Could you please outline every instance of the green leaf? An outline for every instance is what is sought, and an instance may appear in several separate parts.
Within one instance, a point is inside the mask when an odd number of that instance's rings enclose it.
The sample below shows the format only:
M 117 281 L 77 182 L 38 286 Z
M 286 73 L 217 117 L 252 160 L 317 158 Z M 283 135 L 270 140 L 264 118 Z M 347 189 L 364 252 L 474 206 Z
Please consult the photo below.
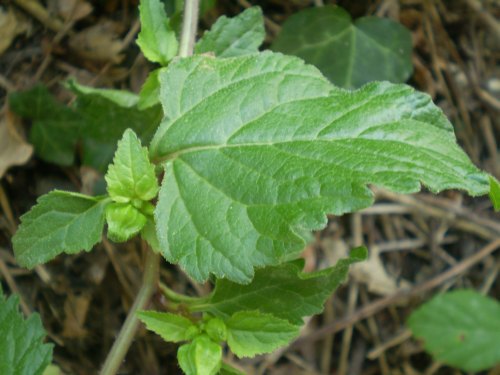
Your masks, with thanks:
M 496 211 L 500 211 L 500 183 L 494 177 L 490 176 L 489 179 L 490 183 L 490 187 L 489 196 L 495 210 Z
M 104 210 L 109 200 L 68 192 L 55 190 L 38 198 L 37 204 L 27 213 L 21 217 L 21 224 L 12 240 L 16 260 L 21 266 L 31 268 L 39 264 L 47 262 L 63 252 L 73 254 L 83 250 L 90 251 L 94 245 L 100 241 L 104 225 Z
M 58 103 L 44 86 L 37 86 L 31 90 L 25 92 L 10 94 L 9 101 L 12 109 L 15 113 L 33 120 L 33 124 L 30 135 L 30 140 L 34 144 L 37 155 L 46 161 L 61 165 L 73 165 L 76 145 L 80 140 L 82 147 L 82 163 L 104 172 L 111 161 L 116 147 L 116 143 L 127 128 L 133 129 L 145 143 L 149 141 L 161 118 L 161 105 L 153 105 L 142 111 L 138 109 L 139 96 L 125 91 L 104 89 L 95 89 L 80 85 L 73 81 L 69 81 L 66 86 L 76 94 L 77 98 L 71 108 Z
M 226 341 L 227 335 L 227 328 L 223 320 L 219 318 L 215 317 L 211 317 L 204 325 L 203 329 L 212 340 L 216 342 Z
M 339 260 L 335 266 L 317 272 L 307 273 L 302 273 L 303 264 L 297 261 L 285 263 L 275 267 L 268 267 L 256 270 L 255 275 L 250 284 L 242 285 L 225 279 L 217 279 L 215 289 L 207 303 L 195 308 L 225 319 L 242 310 L 257 310 L 266 314 L 271 314 L 279 318 L 286 319 L 296 326 L 303 323 L 302 318 L 308 316 L 320 313 L 323 309 L 324 303 L 338 286 L 346 279 L 350 264 L 366 259 L 366 248 L 356 248 L 351 251 L 349 258 Z
M 161 118 L 161 109 L 159 105 L 140 111 L 136 105 L 128 106 L 132 104 L 123 99 L 120 105 L 116 103 L 121 101 L 116 96 L 112 101 L 101 92 L 81 91 L 74 90 L 78 97 L 72 106 L 78 114 L 81 124 L 81 135 L 84 144 L 83 157 L 84 163 L 104 172 L 111 160 L 115 150 L 117 141 L 122 137 L 126 129 L 132 129 L 145 142 L 149 141 Z
M 108 237 L 115 242 L 124 242 L 136 235 L 143 229 L 146 224 L 147 220 L 146 216 L 139 211 L 138 209 L 127 203 L 111 203 L 106 208 L 106 221 L 108 225 Z
M 88 86 L 80 85 L 75 79 L 71 79 L 66 82 L 66 87 L 78 95 L 93 95 L 100 96 L 121 107 L 130 108 L 134 106 L 138 103 L 139 99 L 138 95 L 128 91 L 122 90 L 110 89 L 96 88 Z
M 334 84 L 347 88 L 357 88 L 368 82 L 379 80 L 387 80 L 397 83 L 406 81 L 412 72 L 413 68 L 411 60 L 412 46 L 411 33 L 402 25 L 389 19 L 373 17 L 373 16 L 359 18 L 353 23 L 351 17 L 344 9 L 334 6 L 325 6 L 306 9 L 291 16 L 283 25 L 281 32 L 272 44 L 271 49 L 288 54 L 293 54 L 318 67 Z
M 155 167 L 149 160 L 147 148 L 141 146 L 141 142 L 137 136 L 131 129 L 127 129 L 124 133 L 122 138 L 118 143 L 117 149 L 113 162 L 109 167 L 105 179 L 107 183 L 107 189 L 110 196 L 115 202 L 120 202 L 124 203 L 136 200 L 143 201 L 148 201 L 156 197 L 158 190 L 158 184 L 155 172 Z
M 460 368 L 468 372 L 478 372 L 494 366 L 500 362 L 500 302 L 484 296 L 473 290 L 456 290 L 435 297 L 413 312 L 408 321 L 408 325 L 416 337 L 423 340 L 425 349 L 433 355 L 437 360 L 449 365 Z
M 141 0 L 139 6 L 141 26 L 141 30 L 138 36 L 137 43 L 146 58 L 151 61 L 159 63 L 166 66 L 170 60 L 176 55 L 178 48 L 178 42 L 175 33 L 171 28 L 169 22 L 163 3 L 159 0 Z
M 243 372 L 228 364 L 223 362 L 220 370 L 219 375 L 246 375 Z
M 159 104 L 159 96 L 160 92 L 159 79 L 158 80 L 159 73 L 165 68 L 162 68 L 151 71 L 146 80 L 141 89 L 139 96 L 138 109 L 143 110 Z
M 154 332 L 162 337 L 165 341 L 172 342 L 179 342 L 189 340 L 198 334 L 199 330 L 193 322 L 186 318 L 176 314 L 152 311 L 139 311 L 137 314 L 138 318 L 145 324 L 147 329 Z
M 21 92 L 16 92 L 9 95 L 9 102 L 11 110 L 17 114 L 27 118 L 33 120 L 30 136 L 30 142 L 34 145 L 36 154 L 46 161 L 66 166 L 73 164 L 76 144 L 80 130 L 80 124 L 78 116 L 73 110 L 57 102 L 44 85 L 38 85 L 29 90 Z
M 18 308 L 19 304 L 19 298 L 13 295 L 7 299 L 0 294 L 0 374 L 5 375 L 41 375 L 52 360 L 52 344 L 44 344 L 45 333 L 39 315 L 34 312 L 28 319 L 24 319 Z
M 183 345 L 178 349 L 178 361 L 181 368 L 186 375 L 213 375 L 217 374 L 221 366 L 222 358 L 222 348 L 217 344 L 212 341 L 206 335 L 202 335 L 195 338 L 191 343 Z
M 232 352 L 239 357 L 252 357 L 258 354 L 269 353 L 281 346 L 285 345 L 298 336 L 300 327 L 291 324 L 286 320 L 278 318 L 270 314 L 266 314 L 256 311 L 242 311 L 233 315 L 230 319 L 226 321 L 228 338 L 227 343 Z
M 226 59 L 197 56 L 173 61 L 166 72 L 160 75 L 161 100 L 166 116 L 151 142 L 150 155 L 154 161 L 163 161 L 165 173 L 155 214 L 161 251 L 168 261 L 180 264 L 190 276 L 199 281 L 206 280 L 210 273 L 246 284 L 253 278 L 253 268 L 276 264 L 297 256 L 308 241 L 310 230 L 318 230 L 326 225 L 325 213 L 339 215 L 369 206 L 374 201 L 367 184 L 373 184 L 400 193 L 419 192 L 422 183 L 434 192 L 454 188 L 463 189 L 474 195 L 486 194 L 489 189 L 488 176 L 477 169 L 456 143 L 452 126 L 427 95 L 416 92 L 408 86 L 386 83 L 373 83 L 353 92 L 336 88 L 313 67 L 306 65 L 298 58 L 267 52 L 258 54 Z
M 262 12 L 259 7 L 252 7 L 247 9 L 234 18 L 229 18 L 225 16 L 221 16 L 212 27 L 210 30 L 205 33 L 195 46 L 195 53 L 199 54 L 204 53 L 212 52 L 219 57 L 231 57 L 249 54 L 257 52 L 265 37 L 264 21 Z

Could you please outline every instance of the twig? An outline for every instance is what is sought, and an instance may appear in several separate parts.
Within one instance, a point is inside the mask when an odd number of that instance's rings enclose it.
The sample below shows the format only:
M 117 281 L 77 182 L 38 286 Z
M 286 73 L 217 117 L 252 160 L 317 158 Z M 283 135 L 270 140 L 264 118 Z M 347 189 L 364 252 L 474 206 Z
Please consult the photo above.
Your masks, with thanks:
M 52 18 L 47 11 L 38 1 L 34 0 L 14 0 L 16 4 L 37 19 L 42 23 L 48 28 L 52 30 L 57 32 L 61 30 L 65 26 L 63 22 L 57 19 Z
M 299 338 L 292 346 L 298 346 L 307 342 L 315 341 L 321 339 L 326 336 L 340 331 L 384 309 L 390 305 L 402 300 L 415 296 L 428 291 L 459 275 L 495 251 L 500 247 L 500 239 L 497 235 L 497 239 L 486 246 L 476 253 L 455 265 L 448 270 L 425 282 L 414 287 L 409 290 L 403 290 L 378 300 L 363 307 L 347 317 L 327 325 L 312 333 Z
M 367 357 L 368 359 L 373 360 L 377 358 L 389 349 L 400 344 L 408 339 L 412 337 L 412 333 L 409 329 L 405 329 L 387 341 L 375 347 L 375 348 L 368 352 Z
M 426 202 L 421 198 L 396 194 L 388 191 L 372 187 L 378 199 L 383 198 L 410 206 L 426 215 L 433 216 L 450 220 L 453 226 L 476 235 L 487 240 L 494 240 L 499 237 L 500 229 L 500 225 L 494 221 L 478 216 L 467 209 L 455 207 L 450 204 L 446 204 L 441 200 L 434 198 L 432 200 L 432 204 Z M 425 200 L 431 199 L 427 197 Z
M 496 38 L 500 41 L 500 24 L 491 13 L 484 9 L 483 8 L 480 1 L 476 0 L 465 0 L 465 2 L 470 8 L 476 12 L 478 16 L 485 25 L 490 28 Z

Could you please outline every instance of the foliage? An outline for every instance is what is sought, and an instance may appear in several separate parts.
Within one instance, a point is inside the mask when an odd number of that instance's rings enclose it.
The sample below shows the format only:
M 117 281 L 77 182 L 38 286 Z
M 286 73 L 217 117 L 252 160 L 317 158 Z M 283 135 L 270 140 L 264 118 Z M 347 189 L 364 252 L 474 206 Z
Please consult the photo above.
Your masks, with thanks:
M 416 337 L 423 340 L 425 349 L 429 352 L 438 360 L 446 364 L 457 367 L 469 372 L 476 372 L 490 368 L 500 363 L 500 303 L 494 299 L 486 297 L 473 290 L 456 290 L 436 296 L 412 313 L 408 321 L 408 325 Z
M 74 103 L 69 107 L 62 105 L 52 97 L 46 87 L 39 85 L 27 91 L 9 94 L 9 103 L 12 111 L 33 121 L 33 125 L 30 132 L 30 139 L 34 146 L 36 154 L 46 161 L 65 166 L 72 165 L 75 161 L 75 153 L 76 145 L 80 144 L 82 152 L 80 156 L 82 163 L 104 172 L 113 156 L 117 142 L 127 128 L 133 129 L 145 141 L 149 141 L 161 117 L 161 109 L 159 105 L 151 105 L 143 110 L 139 110 L 138 105 L 139 97 L 132 93 L 117 90 L 105 89 L 96 89 L 79 85 L 73 81 L 69 81 L 66 85 L 77 97 Z
M 347 88 L 357 88 L 369 82 L 376 80 L 388 80 L 395 83 L 404 82 L 408 79 L 413 69 L 411 59 L 412 41 L 410 32 L 402 25 L 389 19 L 370 16 L 360 18 L 352 22 L 351 16 L 343 9 L 337 6 L 325 6 L 318 8 L 308 8 L 291 16 L 284 24 L 280 33 L 271 46 L 273 50 L 301 57 L 305 61 L 318 67 L 326 77 L 330 79 L 336 85 Z
M 142 28 L 138 43 L 146 57 L 162 66 L 151 72 L 139 95 L 123 91 L 85 87 L 71 80 L 67 85 L 78 98 L 69 109 L 59 104 L 41 87 L 10 97 L 12 110 L 33 119 L 32 138 L 40 157 L 66 165 L 73 163 L 76 144 L 83 146 L 82 162 L 106 170 L 107 195 L 98 198 L 56 190 L 40 198 L 31 211 L 24 215 L 12 243 L 18 263 L 31 268 L 60 254 L 88 250 L 100 240 L 106 222 L 108 238 L 121 243 L 139 234 L 169 262 L 178 264 L 194 279 L 202 282 L 215 275 L 215 289 L 210 295 L 199 299 L 170 293 L 174 312 L 139 311 L 138 318 L 167 341 L 180 342 L 178 361 L 185 374 L 238 373 L 222 362 L 224 342 L 239 358 L 269 352 L 292 341 L 298 334 L 304 317 L 319 313 L 328 297 L 346 277 L 351 264 L 366 258 L 366 248 L 357 248 L 333 267 L 311 273 L 303 273 L 299 255 L 310 238 L 310 232 L 325 227 L 327 213 L 339 215 L 367 207 L 374 201 L 369 185 L 380 186 L 399 193 L 415 193 L 423 186 L 434 192 L 455 188 L 475 196 L 489 193 L 498 207 L 498 182 L 474 166 L 456 142 L 451 124 L 428 96 L 401 84 L 374 82 L 352 92 L 336 87 L 316 68 L 295 57 L 267 51 L 257 52 L 264 36 L 262 11 L 252 7 L 234 18 L 221 17 L 197 43 L 194 57 L 174 58 L 177 48 L 176 30 L 159 0 L 142 0 L 140 10 Z M 357 46 L 366 46 L 367 32 L 377 36 L 387 22 L 369 19 L 352 22 L 339 8 L 324 8 L 325 14 L 339 18 L 346 36 L 365 41 Z M 355 62 L 344 60 L 351 73 L 346 86 L 358 86 L 366 79 L 358 75 Z M 387 67 L 400 79 L 408 73 L 402 62 Z M 30 110 L 30 100 L 36 100 L 35 110 Z M 164 118 L 159 124 L 160 107 Z
M 199 54 L 209 52 L 214 54 L 218 57 L 233 57 L 257 52 L 265 37 L 265 32 L 262 11 L 257 6 L 246 10 L 233 18 L 229 18 L 225 16 L 220 17 L 210 30 L 205 33 L 195 46 L 195 53 Z
M 22 315 L 19 311 L 19 297 L 15 295 L 11 295 L 7 300 L 0 290 L 0 336 L 3 338 L 0 341 L 0 373 L 3 375 L 41 375 L 50 363 L 52 359 L 52 351 L 53 345 L 43 343 L 46 334 L 43 328 L 41 320 L 38 314 L 34 313 L 28 319 L 24 319 Z

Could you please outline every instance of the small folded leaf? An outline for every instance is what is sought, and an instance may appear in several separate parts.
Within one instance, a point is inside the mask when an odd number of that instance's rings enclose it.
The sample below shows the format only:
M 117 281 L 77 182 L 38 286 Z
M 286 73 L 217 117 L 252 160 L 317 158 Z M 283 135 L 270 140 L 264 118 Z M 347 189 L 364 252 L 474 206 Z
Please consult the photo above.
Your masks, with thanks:
M 139 233 L 143 229 L 146 224 L 147 220 L 146 216 L 139 211 L 138 209 L 127 203 L 111 203 L 106 208 L 106 220 L 108 227 L 108 237 L 115 242 L 124 242 Z
M 371 184 L 400 193 L 415 193 L 424 185 L 434 192 L 454 188 L 467 190 L 472 196 L 486 194 L 489 190 L 488 176 L 476 168 L 457 144 L 452 127 L 440 109 L 433 104 L 430 97 L 404 85 L 395 85 L 385 82 L 371 83 L 354 92 L 336 88 L 313 67 L 304 64 L 300 59 L 276 53 L 264 52 L 258 54 L 222 59 L 199 55 L 173 61 L 165 72 L 160 74 L 161 100 L 165 116 L 150 145 L 150 155 L 153 160 L 163 162 L 165 173 L 155 214 L 161 251 L 168 261 L 180 264 L 190 276 L 199 281 L 206 280 L 210 274 L 242 283 L 251 282 L 255 267 L 275 265 L 298 256 L 309 239 L 311 230 L 318 230 L 326 226 L 326 213 L 338 215 L 372 205 L 373 195 L 367 186 Z
M 262 12 L 259 7 L 250 7 L 232 19 L 223 15 L 217 20 L 210 30 L 205 33 L 195 46 L 195 53 L 199 54 L 204 53 L 212 52 L 218 57 L 233 57 L 257 52 L 265 37 L 264 20 Z
M 409 77 L 413 69 L 411 58 L 412 54 L 412 44 L 411 33 L 402 25 L 390 19 L 370 16 L 360 18 L 352 22 L 351 16 L 343 9 L 337 6 L 326 6 L 306 9 L 293 15 L 284 23 L 281 31 L 270 48 L 283 53 L 295 55 L 316 66 L 335 84 L 345 88 L 357 88 L 371 81 L 386 80 L 396 83 L 405 82 Z
M 104 224 L 104 212 L 109 200 L 68 192 L 55 190 L 38 198 L 37 204 L 27 213 L 21 217 L 21 225 L 12 240 L 16 260 L 21 266 L 31 268 L 39 264 L 47 262 L 63 252 L 73 254 L 83 250 L 88 251 L 101 240 Z
M 489 196 L 495 210 L 496 211 L 500 211 L 500 183 L 494 177 L 490 176 L 489 178 L 490 182 L 490 187 Z
M 221 366 L 222 358 L 222 348 L 211 340 L 207 335 L 202 335 L 195 338 L 191 343 L 181 346 L 178 350 L 177 356 L 180 367 L 186 375 L 213 375 L 217 374 Z
M 222 279 L 217 279 L 215 289 L 208 302 L 201 309 L 226 319 L 235 313 L 242 310 L 257 310 L 289 321 L 296 326 L 303 323 L 302 318 L 308 316 L 319 313 L 323 310 L 324 303 L 338 286 L 346 279 L 350 265 L 366 259 L 366 248 L 357 248 L 351 251 L 349 258 L 339 260 L 334 267 L 311 273 L 301 273 L 303 262 L 297 261 L 287 263 L 274 267 L 268 267 L 261 269 L 257 269 L 254 277 L 251 283 L 247 285 L 241 285 L 231 281 Z
M 193 322 L 182 316 L 176 314 L 151 311 L 139 311 L 137 314 L 138 318 L 145 324 L 147 329 L 154 332 L 163 338 L 166 342 L 177 342 L 186 341 L 191 339 L 199 334 L 199 330 Z
M 223 320 L 219 318 L 213 317 L 206 322 L 204 326 L 204 330 L 207 334 L 213 341 L 218 342 L 225 341 L 227 336 L 227 328 Z
M 226 321 L 227 331 L 227 342 L 231 351 L 239 357 L 252 357 L 258 354 L 269 353 L 281 346 L 285 345 L 298 336 L 300 327 L 291 324 L 286 320 L 278 318 L 270 314 L 266 314 L 256 311 L 242 311 L 235 314 Z
M 486 297 L 473 290 L 457 290 L 439 295 L 427 302 L 411 314 L 407 324 L 416 337 L 423 340 L 425 349 L 435 357 L 435 359 L 449 365 L 460 368 L 468 372 L 478 372 L 492 367 L 500 363 L 500 303 L 494 299 Z
M 12 296 L 6 299 L 0 292 L 0 374 L 5 375 L 42 375 L 45 369 L 50 363 L 52 359 L 52 344 L 44 344 L 43 342 L 46 335 L 41 322 L 39 315 L 35 313 L 31 314 L 28 319 L 24 319 L 22 314 L 19 311 L 19 298 L 16 296 Z
M 170 60 L 176 55 L 178 48 L 178 42 L 175 33 L 171 28 L 169 22 L 163 3 L 159 0 L 141 0 L 139 6 L 141 26 L 141 30 L 138 36 L 137 43 L 146 58 L 151 61 L 159 63 L 166 66 Z
M 147 148 L 141 146 L 141 143 L 136 134 L 128 128 L 124 133 L 122 138 L 118 143 L 118 147 L 113 162 L 109 167 L 105 177 L 108 187 L 107 187 L 110 197 L 117 202 L 130 202 L 136 200 L 148 201 L 154 198 L 158 191 L 158 183 L 156 178 L 154 165 L 149 161 Z

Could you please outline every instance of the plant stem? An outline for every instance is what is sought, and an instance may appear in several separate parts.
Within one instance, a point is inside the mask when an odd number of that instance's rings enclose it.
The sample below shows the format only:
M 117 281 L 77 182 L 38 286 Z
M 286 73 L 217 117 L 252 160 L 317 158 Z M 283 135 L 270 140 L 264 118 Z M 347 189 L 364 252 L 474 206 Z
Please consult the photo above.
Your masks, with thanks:
M 136 316 L 137 311 L 145 308 L 151 297 L 155 289 L 158 280 L 159 272 L 159 255 L 147 247 L 147 251 L 142 285 L 129 312 L 117 338 L 114 343 L 107 357 L 100 374 L 103 375 L 112 375 L 116 374 L 132 342 L 139 324 L 139 320 Z
M 171 289 L 166 285 L 160 282 L 159 286 L 162 293 L 169 299 L 174 302 L 183 302 L 188 304 L 192 303 L 197 304 L 204 302 L 208 299 L 204 297 L 193 297 L 185 295 L 178 293 Z
M 183 22 L 181 34 L 180 44 L 178 56 L 183 57 L 187 57 L 192 55 L 194 47 L 198 23 L 199 1 L 201 0 L 186 0 L 184 7 Z
M 148 248 L 147 252 L 142 286 L 138 293 L 117 338 L 114 343 L 108 355 L 101 371 L 100 375 L 115 375 L 117 372 L 131 344 L 139 324 L 139 320 L 136 316 L 137 311 L 145 308 L 151 297 L 154 291 L 159 278 L 159 255 Z M 196 36 L 198 21 L 199 0 L 185 0 L 182 31 L 179 51 L 178 56 L 185 57 L 192 55 Z

